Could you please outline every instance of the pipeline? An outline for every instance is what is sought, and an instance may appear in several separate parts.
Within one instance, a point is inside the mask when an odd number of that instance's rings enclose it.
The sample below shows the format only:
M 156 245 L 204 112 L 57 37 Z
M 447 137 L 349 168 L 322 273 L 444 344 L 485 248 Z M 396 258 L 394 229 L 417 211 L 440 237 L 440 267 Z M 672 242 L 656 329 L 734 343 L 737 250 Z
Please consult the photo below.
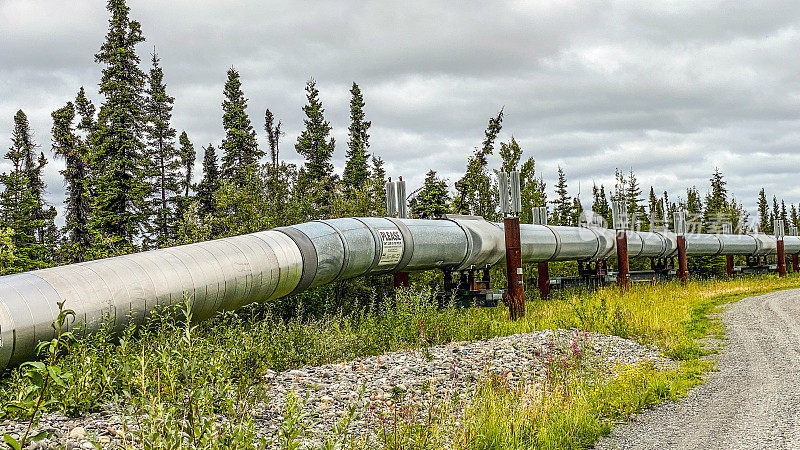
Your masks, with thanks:
M 50 268 L 0 277 L 0 370 L 17 365 L 34 357 L 37 342 L 53 339 L 52 323 L 58 316 L 58 301 L 76 312 L 76 322 L 70 325 L 92 333 L 108 322 L 117 334 L 131 321 L 139 323 L 157 306 L 179 304 L 187 295 L 191 300 L 193 316 L 198 320 L 204 320 L 223 310 L 234 310 L 252 302 L 264 302 L 336 281 L 365 275 L 426 270 L 439 268 L 453 271 L 491 267 L 505 258 L 503 224 L 468 216 L 449 216 L 444 220 L 377 218 L 344 218 L 314 221 L 251 234 Z M 574 260 L 601 260 L 616 254 L 615 232 L 608 229 L 521 224 L 520 229 L 522 261 L 526 263 Z M 736 235 L 686 234 L 687 255 L 734 255 L 761 256 L 775 254 L 777 250 L 776 238 L 765 235 Z M 640 232 L 628 231 L 628 257 L 665 258 L 677 253 L 676 234 L 666 231 Z M 800 254 L 800 236 L 786 236 L 784 246 L 787 255 Z

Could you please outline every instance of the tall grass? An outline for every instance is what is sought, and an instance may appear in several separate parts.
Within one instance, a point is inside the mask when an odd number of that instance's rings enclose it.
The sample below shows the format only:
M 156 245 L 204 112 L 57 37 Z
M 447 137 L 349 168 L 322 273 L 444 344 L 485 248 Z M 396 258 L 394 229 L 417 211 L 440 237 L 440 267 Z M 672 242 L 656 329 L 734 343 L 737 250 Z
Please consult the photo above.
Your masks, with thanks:
M 72 382 L 48 390 L 44 409 L 57 410 L 73 416 L 98 409 L 106 401 L 124 405 L 131 420 L 138 420 L 139 440 L 158 443 L 157 436 L 172 436 L 183 445 L 210 448 L 217 446 L 248 448 L 259 443 L 255 439 L 250 411 L 255 403 L 265 399 L 261 381 L 275 372 L 307 365 L 330 363 L 401 349 L 498 336 L 551 328 L 574 328 L 626 337 L 661 346 L 672 358 L 693 362 L 704 352 L 694 339 L 714 330 L 714 324 L 706 317 L 716 304 L 746 294 L 800 286 L 800 277 L 762 277 L 731 280 L 694 282 L 683 288 L 678 284 L 640 285 L 625 293 L 613 288 L 592 292 L 564 293 L 550 301 L 529 300 L 525 319 L 510 322 L 506 308 L 439 309 L 429 292 L 401 291 L 389 303 L 346 314 L 334 311 L 312 317 L 305 313 L 289 320 L 266 305 L 255 305 L 233 313 L 225 313 L 201 324 L 192 324 L 189 305 L 174 311 L 156 311 L 145 325 L 128 327 L 119 339 L 104 331 L 81 339 L 53 363 L 59 372 L 72 374 Z M 0 418 L 26 418 L 18 409 L 5 407 L 30 388 L 30 380 L 20 368 L 7 372 L 0 381 Z M 490 408 L 514 408 L 501 402 L 522 396 L 521 392 L 485 392 L 487 397 L 472 410 L 477 424 Z M 585 393 L 574 397 L 594 405 L 598 401 Z M 599 422 L 605 420 L 603 410 L 591 409 Z M 541 406 L 547 417 L 560 417 Z M 528 423 L 521 412 L 518 427 Z M 650 380 L 652 371 L 644 374 Z

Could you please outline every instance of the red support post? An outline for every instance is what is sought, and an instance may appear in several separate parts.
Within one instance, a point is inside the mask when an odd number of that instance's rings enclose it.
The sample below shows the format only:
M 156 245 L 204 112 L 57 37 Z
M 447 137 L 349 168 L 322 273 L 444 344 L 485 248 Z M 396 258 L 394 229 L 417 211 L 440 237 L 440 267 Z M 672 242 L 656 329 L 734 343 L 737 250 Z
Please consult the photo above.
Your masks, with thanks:
M 409 287 L 409 272 L 399 272 L 394 274 L 394 288 L 399 288 L 401 287 L 405 288 Z
M 684 285 L 687 283 L 689 278 L 688 265 L 686 250 L 686 240 L 684 235 L 678 235 L 677 238 L 679 269 L 678 267 L 678 277 Z
M 798 273 L 796 272 L 800 272 L 800 258 L 797 254 L 793 254 L 792 257 L 793 272 Z
M 505 217 L 504 222 L 508 291 L 503 295 L 509 308 L 512 320 L 516 320 L 525 316 L 524 291 L 524 282 L 521 258 L 520 227 L 519 217 Z
M 618 264 L 617 285 L 624 289 L 629 289 L 631 283 L 629 265 L 628 251 L 627 234 L 624 229 L 616 230 L 616 244 Z
M 785 277 L 787 272 L 786 267 L 786 259 L 784 243 L 783 239 L 777 239 L 777 266 L 779 277 Z
M 726 255 L 726 271 L 728 276 L 733 276 L 734 274 L 734 259 L 733 255 Z
M 546 300 L 549 298 L 550 290 L 550 285 L 549 266 L 548 262 L 539 262 L 537 267 L 538 275 L 538 288 L 540 293 L 540 297 L 542 300 Z

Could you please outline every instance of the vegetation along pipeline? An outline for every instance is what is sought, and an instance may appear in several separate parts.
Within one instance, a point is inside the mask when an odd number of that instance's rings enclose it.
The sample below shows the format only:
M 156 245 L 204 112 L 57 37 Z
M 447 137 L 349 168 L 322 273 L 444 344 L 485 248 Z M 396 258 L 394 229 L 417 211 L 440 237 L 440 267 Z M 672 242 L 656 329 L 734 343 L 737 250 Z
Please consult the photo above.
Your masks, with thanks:
M 55 332 L 52 325 L 59 315 L 59 304 L 75 312 L 76 320 L 68 326 L 92 332 L 109 322 L 114 333 L 119 333 L 132 321 L 140 323 L 157 307 L 179 304 L 189 298 L 194 320 L 204 320 L 223 310 L 234 310 L 249 303 L 268 301 L 332 282 L 364 275 L 437 269 L 457 271 L 485 268 L 505 261 L 504 225 L 469 216 L 445 216 L 438 220 L 383 218 L 343 218 L 315 221 L 239 236 L 67 265 L 0 277 L 0 368 L 12 367 L 35 357 L 37 344 L 52 339 Z M 523 262 L 576 261 L 598 261 L 606 259 L 616 251 L 618 231 L 596 227 L 575 227 L 520 224 L 520 243 Z M 698 256 L 730 255 L 761 256 L 776 254 L 779 240 L 766 234 L 688 234 L 684 236 L 686 254 Z M 677 253 L 681 237 L 670 231 L 640 231 L 626 230 L 628 257 L 668 258 Z M 781 236 L 786 254 L 800 254 L 800 236 Z

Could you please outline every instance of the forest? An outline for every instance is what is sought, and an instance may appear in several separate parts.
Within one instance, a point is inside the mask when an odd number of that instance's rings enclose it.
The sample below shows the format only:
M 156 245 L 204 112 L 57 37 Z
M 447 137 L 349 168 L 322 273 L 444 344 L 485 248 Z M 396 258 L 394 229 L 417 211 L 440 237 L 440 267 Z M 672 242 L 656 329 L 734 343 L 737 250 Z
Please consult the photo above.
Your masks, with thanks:
M 94 57 L 100 69 L 98 92 L 103 101 L 98 107 L 88 99 L 85 87 L 78 87 L 75 99 L 53 110 L 49 143 L 36 142 L 24 110 L 16 112 L 10 148 L 5 155 L 11 169 L 0 176 L 0 273 L 7 274 L 240 234 L 317 219 L 350 216 L 379 216 L 385 214 L 384 186 L 387 180 L 383 157 L 370 147 L 370 123 L 366 115 L 366 101 L 358 84 L 352 83 L 345 171 L 336 174 L 331 161 L 336 146 L 314 78 L 307 81 L 304 127 L 293 148 L 305 161 L 301 166 L 286 163 L 281 157 L 282 121 L 267 108 L 257 127 L 247 113 L 248 103 L 238 70 L 230 68 L 223 90 L 221 141 L 196 145 L 172 120 L 173 98 L 169 92 L 158 54 L 152 53 L 145 68 L 137 48 L 145 40 L 139 23 L 131 18 L 125 0 L 110 0 L 107 7 L 110 14 L 107 36 Z M 671 227 L 671 213 L 683 208 L 689 212 L 695 232 L 718 232 L 721 223 L 729 221 L 737 232 L 753 231 L 741 203 L 728 191 L 722 172 L 715 168 L 706 194 L 694 186 L 677 195 L 642 185 L 633 171 L 617 170 L 615 186 L 593 186 L 589 215 L 579 198 L 570 196 L 565 169 L 559 168 L 551 197 L 532 157 L 523 158 L 523 150 L 513 137 L 507 142 L 496 142 L 503 125 L 504 109 L 490 117 L 482 139 L 467 159 L 464 174 L 452 184 L 430 169 L 421 188 L 413 190 L 408 201 L 412 218 L 435 218 L 447 213 L 476 215 L 498 221 L 498 187 L 488 158 L 497 151 L 504 171 L 520 170 L 523 209 L 521 221 L 529 224 L 533 206 L 548 206 L 551 224 L 576 226 L 588 222 L 611 223 L 610 200 L 626 201 L 637 228 Z M 767 195 L 763 188 L 758 199 L 757 229 L 771 234 L 776 217 L 799 227 L 798 206 Z M 64 161 L 64 226 L 56 226 L 56 207 L 46 203 L 42 171 L 50 157 Z M 265 132 L 269 148 L 259 148 L 256 132 Z M 198 156 L 202 167 L 194 168 Z

